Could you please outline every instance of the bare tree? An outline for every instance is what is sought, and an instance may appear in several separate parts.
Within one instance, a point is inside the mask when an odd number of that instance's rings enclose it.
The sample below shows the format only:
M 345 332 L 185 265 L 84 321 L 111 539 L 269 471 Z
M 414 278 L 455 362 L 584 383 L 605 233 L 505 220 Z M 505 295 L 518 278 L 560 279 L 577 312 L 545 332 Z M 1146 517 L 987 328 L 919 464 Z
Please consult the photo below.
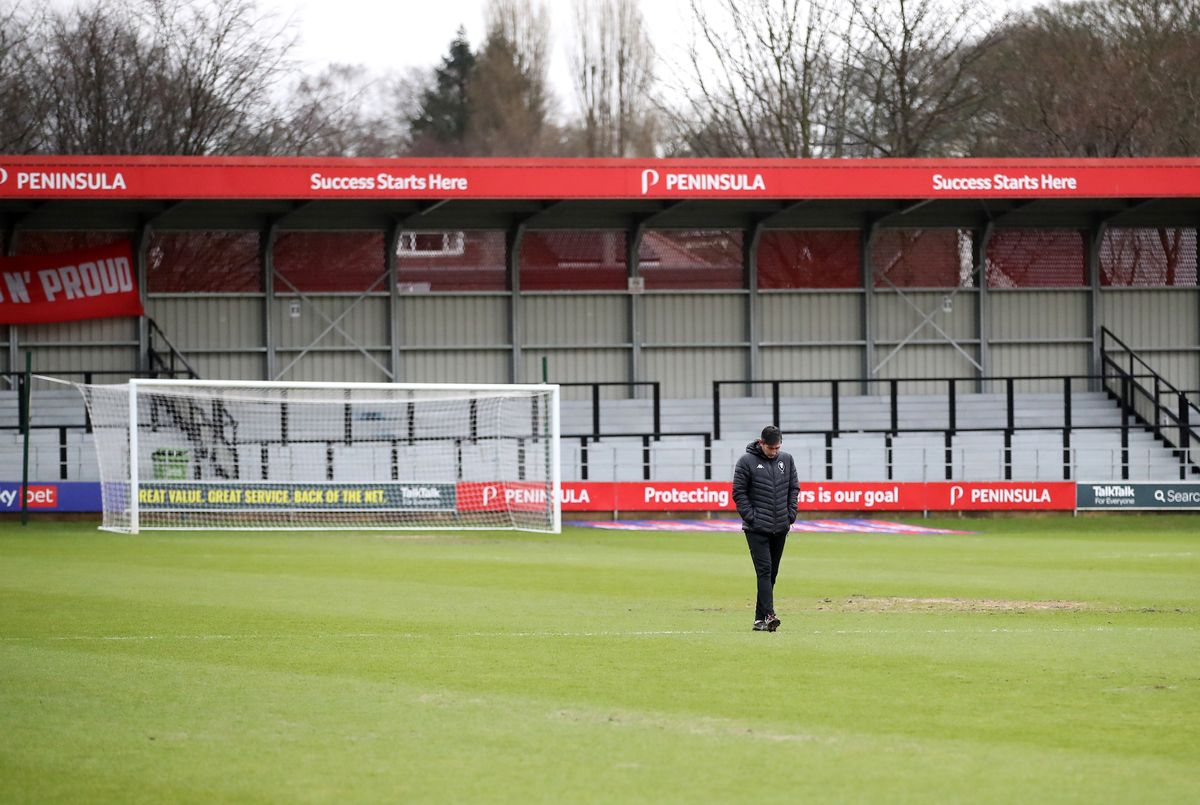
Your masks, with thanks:
M 474 74 L 469 89 L 470 111 L 467 140 L 469 153 L 481 155 L 525 155 L 541 153 L 553 138 L 553 127 L 548 119 L 551 98 L 547 78 L 549 45 L 548 16 L 543 3 L 529 0 L 491 0 L 487 10 L 487 38 L 477 57 Z
M 840 44 L 832 36 L 835 15 L 822 3 L 803 0 L 726 0 L 714 14 L 697 0 L 690 1 L 697 29 L 682 72 L 686 83 L 677 89 L 686 100 L 670 117 L 683 153 L 767 157 L 811 157 L 825 153 L 826 133 L 822 111 L 832 105 L 827 95 L 839 87 L 836 74 Z
M 1013 19 L 1005 28 L 1003 45 L 989 57 L 986 70 L 997 89 L 975 152 L 983 155 L 1110 156 L 1192 155 L 1200 148 L 1200 68 L 1195 55 L 1200 52 L 1200 3 L 1196 0 L 1105 0 L 1043 7 Z
M 285 155 L 394 156 L 406 153 L 411 146 L 409 121 L 417 108 L 417 98 L 421 89 L 420 79 L 414 75 L 374 75 L 361 65 L 332 64 L 315 74 L 302 76 L 288 91 L 270 124 L 262 129 L 260 142 L 251 147 L 255 152 Z
M 28 12 L 27 8 L 18 4 L 0 3 L 0 153 L 19 153 L 33 151 L 40 145 L 42 133 L 40 123 L 44 116 L 45 94 L 32 78 L 36 54 L 35 41 L 43 21 L 39 14 Z
M 153 48 L 163 50 L 167 67 L 163 89 L 171 93 L 172 102 L 162 105 L 168 153 L 195 154 L 242 151 L 272 103 L 271 91 L 289 72 L 288 54 L 294 45 L 294 35 L 271 14 L 260 10 L 253 0 L 148 0 Z
M 254 0 L 140 0 L 134 3 L 101 0 L 91 5 L 49 14 L 30 45 L 34 58 L 20 67 L 28 82 L 44 91 L 44 110 L 38 122 L 37 147 L 64 153 L 158 153 L 181 154 L 236 153 L 272 146 L 264 141 L 264 130 L 273 116 L 274 86 L 288 71 L 287 55 L 293 43 L 288 25 L 259 10 Z
M 979 65 L 1000 41 L 999 29 L 990 22 L 995 18 L 981 0 L 872 0 L 855 7 L 848 45 L 847 83 L 850 91 L 843 135 L 851 153 L 867 156 L 906 157 L 934 155 L 960 155 L 969 149 L 973 119 L 988 98 L 989 86 L 979 74 Z
M 575 0 L 575 43 L 570 58 L 575 90 L 581 110 L 581 153 L 586 156 L 648 156 L 654 153 L 657 122 L 652 100 L 654 77 L 655 53 L 647 35 L 643 18 L 635 0 Z
M 146 153 L 163 150 L 160 130 L 163 88 L 156 86 L 165 71 L 165 53 L 142 35 L 123 10 L 109 3 L 99 3 L 89 8 L 79 8 L 73 13 L 59 13 L 51 16 L 34 77 L 47 92 L 48 108 L 44 141 L 47 147 L 59 153 Z

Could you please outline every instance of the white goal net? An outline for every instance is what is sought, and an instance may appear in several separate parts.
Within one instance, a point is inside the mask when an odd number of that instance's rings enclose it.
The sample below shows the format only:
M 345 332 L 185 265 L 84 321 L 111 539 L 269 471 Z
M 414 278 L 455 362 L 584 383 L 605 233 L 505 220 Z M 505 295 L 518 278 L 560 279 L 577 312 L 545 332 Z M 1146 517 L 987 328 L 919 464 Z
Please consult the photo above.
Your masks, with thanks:
M 144 529 L 511 529 L 560 532 L 559 387 L 547 385 L 351 384 L 159 380 L 132 380 L 126 385 L 79 385 L 91 416 L 102 481 L 103 525 L 102 529 L 134 533 Z

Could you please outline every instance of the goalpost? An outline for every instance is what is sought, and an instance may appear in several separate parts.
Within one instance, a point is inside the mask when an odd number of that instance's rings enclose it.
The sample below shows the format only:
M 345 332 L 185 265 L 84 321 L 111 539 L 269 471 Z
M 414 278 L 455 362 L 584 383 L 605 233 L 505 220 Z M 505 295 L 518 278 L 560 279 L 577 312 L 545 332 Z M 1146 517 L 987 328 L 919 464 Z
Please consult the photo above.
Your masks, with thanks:
M 264 382 L 135 379 L 121 385 L 78 384 L 91 418 L 101 475 L 104 530 L 132 533 L 150 529 L 336 530 L 385 529 L 514 529 L 557 533 L 561 531 L 559 387 L 555 385 L 508 385 Z

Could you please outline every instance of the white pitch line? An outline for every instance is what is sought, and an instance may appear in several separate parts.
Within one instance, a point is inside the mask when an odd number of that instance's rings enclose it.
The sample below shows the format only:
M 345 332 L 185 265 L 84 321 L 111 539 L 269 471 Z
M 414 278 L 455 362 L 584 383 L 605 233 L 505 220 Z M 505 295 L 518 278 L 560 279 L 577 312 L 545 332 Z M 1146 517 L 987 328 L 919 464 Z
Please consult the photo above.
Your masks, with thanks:
M 43 637 L 25 636 L 0 636 L 0 642 L 92 642 L 153 641 L 207 641 L 325 639 L 433 639 L 460 638 L 558 638 L 702 636 L 735 634 L 734 632 L 711 630 L 659 630 L 661 631 L 523 632 L 413 633 L 409 632 L 371 633 L 271 634 L 146 635 L 54 636 Z M 1060 633 L 1177 631 L 1176 627 L 1136 627 L 1098 626 L 1088 627 L 1022 628 L 901 630 L 897 629 L 851 629 L 781 630 L 779 634 L 819 635 L 987 634 L 1030 634 L 1051 632 Z M 1196 631 L 1184 627 L 1182 631 Z

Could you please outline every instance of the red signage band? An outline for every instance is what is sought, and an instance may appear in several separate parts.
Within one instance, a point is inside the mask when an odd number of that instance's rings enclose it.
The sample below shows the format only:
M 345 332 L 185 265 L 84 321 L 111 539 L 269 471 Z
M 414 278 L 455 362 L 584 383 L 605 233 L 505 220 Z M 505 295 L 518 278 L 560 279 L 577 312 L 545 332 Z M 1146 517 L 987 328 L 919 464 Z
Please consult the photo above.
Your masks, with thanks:
M 1073 511 L 1076 504 L 1075 482 L 845 482 L 801 482 L 798 494 L 799 512 L 846 512 L 899 511 L 911 512 L 998 511 Z M 562 510 L 568 512 L 714 511 L 736 513 L 730 482 L 601 482 L 581 481 L 561 483 Z M 465 482 L 458 485 L 458 505 L 462 511 L 540 511 L 546 509 L 545 485 L 520 482 Z
M 1053 482 L 947 482 L 926 484 L 927 511 L 1002 511 L 1017 510 L 1072 511 L 1076 506 L 1076 484 L 1072 481 Z
M 688 199 L 743 199 L 1106 198 L 1200 197 L 1200 158 L 1066 159 L 823 159 L 793 160 L 687 159 L 651 160 L 583 159 L 417 159 L 190 157 L 0 156 L 0 198 L 253 199 Z
M 60 322 L 121 316 L 139 316 L 144 312 L 136 282 L 131 247 L 126 240 L 106 246 L 59 254 L 0 258 L 0 324 L 23 324 Z

